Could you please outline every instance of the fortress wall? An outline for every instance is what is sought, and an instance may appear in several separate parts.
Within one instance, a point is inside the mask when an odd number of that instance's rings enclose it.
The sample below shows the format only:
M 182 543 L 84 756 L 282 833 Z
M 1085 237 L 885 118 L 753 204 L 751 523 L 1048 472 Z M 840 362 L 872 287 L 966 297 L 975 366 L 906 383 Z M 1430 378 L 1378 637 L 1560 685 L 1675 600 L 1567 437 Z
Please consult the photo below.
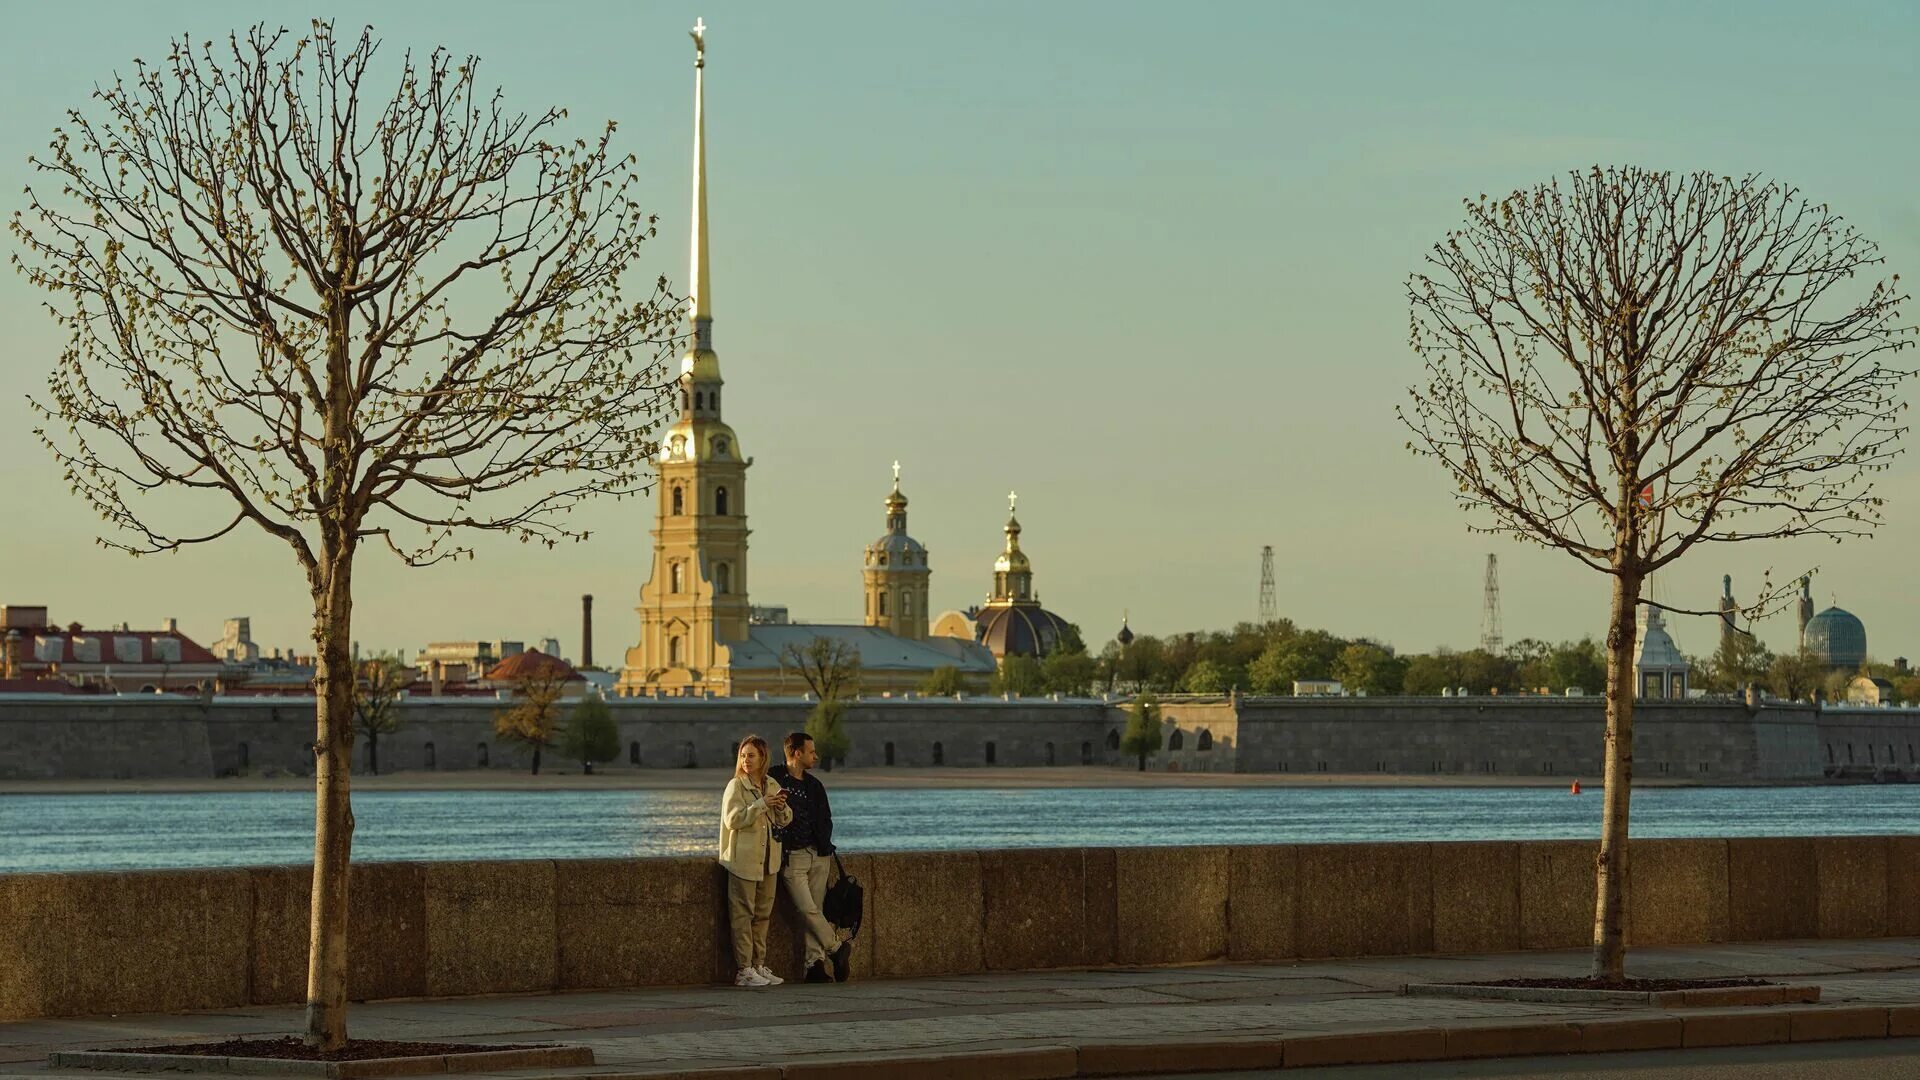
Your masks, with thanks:
M 1824 710 L 1818 715 L 1814 753 L 1821 769 L 1872 773 L 1892 767 L 1911 773 L 1920 767 L 1920 710 L 1858 707 L 1837 707 Z
M 1039 849 L 855 854 L 844 861 L 866 887 L 865 922 L 852 960 L 856 979 L 1017 970 L 1582 947 L 1590 941 L 1596 844 L 1586 841 Z M 723 870 L 707 857 L 356 864 L 352 869 L 349 993 L 359 999 L 719 983 L 729 975 Z M 304 999 L 310 869 L 277 867 L 0 875 L 0 1020 L 294 1004 Z M 1920 836 L 1633 840 L 1626 932 L 1631 946 L 1807 938 L 1856 939 L 1920 934 Z M 801 975 L 801 936 L 786 902 L 776 905 L 768 963 L 790 979 Z
M 1341 698 L 1168 698 L 1162 704 L 1166 735 L 1179 732 L 1182 744 L 1149 760 L 1155 770 L 1356 773 L 1594 778 L 1602 773 L 1604 706 L 1599 698 Z M 0 779 L 136 779 L 311 771 L 312 699 L 0 695 Z M 1809 781 L 1846 766 L 1850 744 L 1856 771 L 1883 768 L 1891 745 L 1899 771 L 1910 772 L 1909 747 L 1920 748 L 1920 710 L 1814 708 L 1774 703 L 1753 712 L 1732 702 L 1643 703 L 1637 711 L 1635 757 L 1638 777 L 1692 782 Z M 883 698 L 856 702 L 848 715 L 852 767 L 884 766 L 915 767 L 946 767 L 986 767 L 989 743 L 995 767 L 1132 763 L 1107 745 L 1127 723 L 1118 701 Z M 661 768 L 725 766 L 740 736 L 754 732 L 772 741 L 803 726 L 811 704 L 798 699 L 624 699 L 608 702 L 622 736 L 617 766 Z M 400 730 L 379 739 L 381 771 L 489 768 L 524 768 L 526 755 L 494 737 L 494 716 L 508 705 L 500 699 L 409 699 Z M 356 751 L 356 767 L 366 768 L 365 739 Z M 578 767 L 547 753 L 552 768 Z M 1199 749 L 1201 732 L 1210 735 L 1211 749 Z
M 1239 710 L 1238 770 L 1419 775 L 1458 774 L 1595 777 L 1603 771 L 1605 707 L 1600 697 L 1563 699 L 1529 697 L 1448 699 L 1334 698 L 1242 699 Z M 1751 714 L 1742 704 L 1727 702 L 1643 702 L 1637 707 L 1634 746 L 1637 777 L 1700 781 L 1817 779 L 1821 773 L 1813 763 L 1815 711 L 1809 706 L 1771 705 Z

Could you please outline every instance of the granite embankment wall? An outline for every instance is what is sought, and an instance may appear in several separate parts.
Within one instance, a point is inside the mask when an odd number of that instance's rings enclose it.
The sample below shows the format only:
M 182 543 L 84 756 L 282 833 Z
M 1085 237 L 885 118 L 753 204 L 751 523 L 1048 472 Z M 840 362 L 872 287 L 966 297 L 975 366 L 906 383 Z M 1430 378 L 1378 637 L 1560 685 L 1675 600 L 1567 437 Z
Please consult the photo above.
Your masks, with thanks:
M 867 919 L 852 959 L 856 978 L 1105 966 L 1575 948 L 1590 942 L 1594 843 L 1570 841 L 1038 850 L 858 855 L 845 863 L 867 886 Z M 351 876 L 350 993 L 358 999 L 713 983 L 728 976 L 723 871 L 707 858 L 357 864 Z M 303 1001 L 310 870 L 286 867 L 0 876 L 0 1020 L 289 1004 Z M 1920 935 L 1920 837 L 1646 840 L 1633 843 L 1628 934 L 1631 945 Z M 800 944 L 784 901 L 774 923 L 770 965 L 790 979 L 800 975 Z
M 1149 767 L 1185 771 L 1597 777 L 1602 772 L 1604 707 L 1598 698 L 1268 698 L 1167 699 L 1163 704 L 1166 746 Z M 0 779 L 105 779 L 200 778 L 246 772 L 310 773 L 313 705 L 311 699 L 44 696 L 0 695 Z M 1813 781 L 1828 776 L 1920 779 L 1920 710 L 1827 708 L 1771 702 L 1753 711 L 1736 702 L 1642 702 L 1637 711 L 1635 755 L 1639 777 L 1702 783 Z M 1117 746 L 1127 719 L 1117 700 L 890 698 L 859 701 L 848 716 L 852 767 L 1127 765 Z M 771 739 L 802 726 L 810 704 L 796 699 L 617 699 L 609 703 L 620 731 L 622 768 L 724 767 L 741 735 L 754 731 Z M 378 743 L 382 772 L 521 767 L 525 756 L 494 738 L 494 716 L 506 703 L 493 699 L 408 700 L 401 728 Z M 363 739 L 355 757 L 363 769 L 369 752 Z

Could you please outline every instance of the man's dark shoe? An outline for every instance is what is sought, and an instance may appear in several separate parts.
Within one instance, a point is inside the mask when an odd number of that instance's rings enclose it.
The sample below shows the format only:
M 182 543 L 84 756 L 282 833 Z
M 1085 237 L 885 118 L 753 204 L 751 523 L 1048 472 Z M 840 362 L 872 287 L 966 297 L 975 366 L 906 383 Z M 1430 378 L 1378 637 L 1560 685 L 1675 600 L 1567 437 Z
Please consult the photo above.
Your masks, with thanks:
M 826 960 L 822 959 L 814 962 L 806 971 L 804 978 L 804 983 L 830 983 L 834 981 L 833 976 L 829 973 Z
M 848 939 L 842 942 L 832 955 L 833 973 L 835 982 L 844 982 L 848 980 L 849 975 L 852 940 Z

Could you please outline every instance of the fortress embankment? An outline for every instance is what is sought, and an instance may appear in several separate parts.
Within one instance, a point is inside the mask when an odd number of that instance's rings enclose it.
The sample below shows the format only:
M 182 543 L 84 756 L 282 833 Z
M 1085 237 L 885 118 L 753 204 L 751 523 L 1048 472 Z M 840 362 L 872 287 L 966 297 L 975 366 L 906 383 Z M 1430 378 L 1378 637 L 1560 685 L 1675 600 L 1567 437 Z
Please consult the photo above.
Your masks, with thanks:
M 1163 700 L 1165 748 L 1148 761 L 1151 770 L 1196 772 L 1374 774 L 1397 776 L 1594 777 L 1602 772 L 1604 707 L 1600 698 L 1297 698 L 1213 697 Z M 0 779 L 167 779 L 310 772 L 314 703 L 306 698 L 7 695 L 0 698 Z M 1642 778 L 1709 784 L 1818 782 L 1823 779 L 1920 780 L 1920 710 L 1693 701 L 1642 703 L 1636 711 L 1635 771 Z M 1128 716 L 1119 700 L 892 697 L 856 701 L 849 715 L 850 767 L 1134 766 L 1118 747 Z M 616 768 L 724 767 L 742 734 L 773 737 L 802 727 L 811 704 L 801 699 L 729 698 L 617 698 L 610 701 L 623 747 Z M 404 702 L 401 727 L 378 741 L 381 771 L 501 769 L 522 766 L 524 757 L 493 734 L 504 699 L 416 698 Z

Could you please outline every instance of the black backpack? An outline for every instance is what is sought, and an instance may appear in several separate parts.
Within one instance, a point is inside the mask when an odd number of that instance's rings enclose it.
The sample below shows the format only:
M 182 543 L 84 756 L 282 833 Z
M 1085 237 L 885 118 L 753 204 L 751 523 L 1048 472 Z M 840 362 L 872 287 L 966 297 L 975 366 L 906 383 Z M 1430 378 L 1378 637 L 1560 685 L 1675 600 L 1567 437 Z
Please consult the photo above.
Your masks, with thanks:
M 846 873 L 837 852 L 834 856 L 834 865 L 839 877 L 828 887 L 822 902 L 821 909 L 826 918 L 836 926 L 848 930 L 850 935 L 857 935 L 863 919 L 864 899 L 864 890 L 858 879 Z

